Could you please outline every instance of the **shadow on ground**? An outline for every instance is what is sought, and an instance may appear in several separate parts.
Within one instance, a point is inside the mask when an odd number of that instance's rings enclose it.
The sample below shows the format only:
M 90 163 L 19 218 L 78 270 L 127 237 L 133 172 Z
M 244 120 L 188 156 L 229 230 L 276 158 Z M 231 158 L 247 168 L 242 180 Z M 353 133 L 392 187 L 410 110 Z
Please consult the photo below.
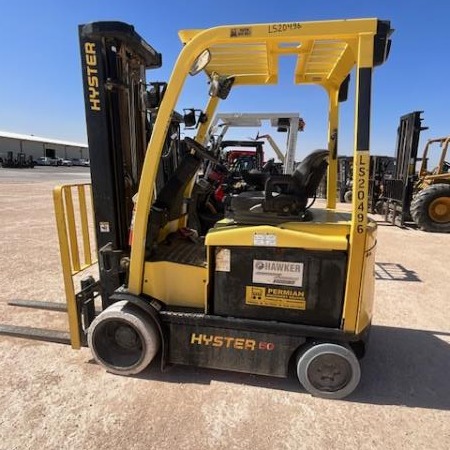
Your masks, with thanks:
M 378 280 L 405 281 L 421 282 L 421 279 L 417 276 L 416 272 L 406 269 L 403 265 L 396 263 L 391 263 L 375 262 L 375 279 Z
M 408 407 L 450 410 L 450 345 L 440 338 L 448 338 L 450 333 L 445 333 L 380 326 L 372 326 L 369 349 L 362 363 L 362 377 L 358 390 L 344 401 L 386 405 L 403 405 Z M 157 363 L 137 377 L 143 379 L 156 380 L 165 382 L 209 384 L 213 381 L 241 384 L 266 388 L 297 392 L 302 390 L 294 374 L 287 379 L 283 379 L 200 368 L 177 366 L 172 367 L 162 374 Z
M 400 216 L 401 215 L 397 215 L 395 220 L 393 222 L 391 214 L 387 219 L 384 214 L 380 215 L 375 213 L 372 217 L 377 223 L 378 226 L 389 226 L 391 227 L 396 226 L 404 230 L 418 230 L 417 224 L 410 220 L 404 220 L 403 226 L 401 223 Z

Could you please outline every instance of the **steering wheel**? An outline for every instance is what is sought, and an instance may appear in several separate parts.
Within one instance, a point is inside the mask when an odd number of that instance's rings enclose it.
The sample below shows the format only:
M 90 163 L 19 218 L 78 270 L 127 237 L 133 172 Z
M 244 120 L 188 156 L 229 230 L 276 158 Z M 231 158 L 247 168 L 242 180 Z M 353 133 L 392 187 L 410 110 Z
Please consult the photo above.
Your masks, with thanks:
M 220 161 L 214 156 L 202 145 L 193 139 L 189 137 L 185 137 L 184 140 L 187 146 L 192 149 L 202 158 L 210 161 L 216 164 L 220 164 Z

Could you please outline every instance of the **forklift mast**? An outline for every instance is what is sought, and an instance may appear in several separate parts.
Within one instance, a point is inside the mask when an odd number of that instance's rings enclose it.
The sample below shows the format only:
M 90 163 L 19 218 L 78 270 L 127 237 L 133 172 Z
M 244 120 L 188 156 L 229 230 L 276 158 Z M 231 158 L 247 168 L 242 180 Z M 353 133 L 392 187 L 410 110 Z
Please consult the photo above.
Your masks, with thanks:
M 414 111 L 401 117 L 397 132 L 397 137 L 395 161 L 395 168 L 393 178 L 385 180 L 384 193 L 384 200 L 387 205 L 394 205 L 393 209 L 396 211 L 398 206 L 400 209 L 400 223 L 402 227 L 409 216 L 412 196 L 415 183 L 417 179 L 416 170 L 416 164 L 418 160 L 418 149 L 420 132 L 428 128 L 421 125 L 423 120 L 421 116 L 424 111 Z M 387 212 L 390 207 L 385 207 Z
M 79 26 L 79 35 L 82 65 L 85 107 L 91 171 L 95 230 L 99 252 L 99 263 L 103 303 L 123 283 L 124 274 L 120 267 L 120 262 L 123 257 L 129 255 L 128 237 L 133 208 L 133 197 L 137 192 L 147 145 L 151 131 L 152 117 L 145 104 L 148 98 L 146 78 L 146 69 L 154 69 L 162 66 L 161 54 L 157 52 L 135 32 L 134 27 L 120 22 L 96 22 Z

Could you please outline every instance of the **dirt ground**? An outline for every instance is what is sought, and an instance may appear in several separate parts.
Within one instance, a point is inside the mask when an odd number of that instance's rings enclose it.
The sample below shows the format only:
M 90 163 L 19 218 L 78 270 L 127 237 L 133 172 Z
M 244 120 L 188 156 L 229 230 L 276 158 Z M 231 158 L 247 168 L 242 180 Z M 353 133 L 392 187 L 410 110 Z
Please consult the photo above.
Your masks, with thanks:
M 362 363 L 362 380 L 356 392 L 344 401 L 331 401 L 315 398 L 302 391 L 295 379 L 282 379 L 184 367 L 174 367 L 164 374 L 151 367 L 138 377 L 120 377 L 109 374 L 93 362 L 88 348 L 75 352 L 68 346 L 30 341 L 0 336 L 0 449 L 153 449 L 242 449 L 342 449 L 404 448 L 449 449 L 450 445 L 450 298 L 448 286 L 450 263 L 450 235 L 430 234 L 411 229 L 399 229 L 380 222 L 378 238 L 375 314 L 369 351 Z M 6 305 L 11 299 L 63 300 L 63 290 L 51 194 L 51 189 L 57 183 L 89 180 L 87 169 L 69 168 L 37 168 L 33 170 L 0 170 L 0 323 L 66 329 L 65 315 L 57 312 L 41 312 Z

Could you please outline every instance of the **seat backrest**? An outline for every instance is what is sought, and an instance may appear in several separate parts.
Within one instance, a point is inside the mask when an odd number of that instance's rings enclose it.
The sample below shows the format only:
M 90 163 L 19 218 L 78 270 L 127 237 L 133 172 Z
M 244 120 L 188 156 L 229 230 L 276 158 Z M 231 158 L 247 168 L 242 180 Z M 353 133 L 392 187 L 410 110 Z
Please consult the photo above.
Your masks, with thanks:
M 179 218 L 183 213 L 184 193 L 188 184 L 191 180 L 200 166 L 202 161 L 194 155 L 186 154 L 168 180 L 164 185 L 158 194 L 157 198 L 151 208 L 148 222 L 146 244 L 146 257 L 150 256 L 154 250 L 160 231 L 169 221 Z
M 179 218 L 182 214 L 183 207 L 184 193 L 188 184 L 192 179 L 199 168 L 202 161 L 194 155 L 186 154 L 172 175 L 160 191 L 154 205 L 158 208 L 166 210 L 167 217 L 169 221 Z
M 304 158 L 297 166 L 292 176 L 299 190 L 305 192 L 308 197 L 314 197 L 321 180 L 324 175 L 328 165 L 327 159 L 329 155 L 329 150 L 320 149 L 314 151 Z

